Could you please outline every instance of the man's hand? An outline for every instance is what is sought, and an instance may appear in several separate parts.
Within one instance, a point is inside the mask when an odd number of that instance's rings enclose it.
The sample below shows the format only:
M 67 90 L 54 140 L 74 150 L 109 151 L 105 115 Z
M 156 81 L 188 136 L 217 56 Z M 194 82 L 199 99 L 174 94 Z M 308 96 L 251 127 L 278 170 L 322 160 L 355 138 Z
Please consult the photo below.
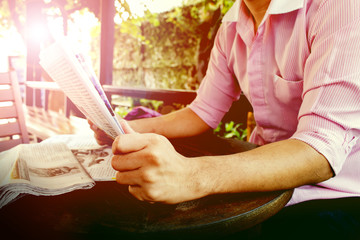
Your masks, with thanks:
M 114 155 L 112 159 L 112 167 L 117 170 L 116 181 L 121 184 L 129 185 L 129 192 L 141 201 L 160 202 L 172 204 L 194 199 L 204 196 L 199 189 L 200 180 L 197 174 L 197 162 L 183 156 L 176 152 L 172 145 L 165 137 L 155 134 L 141 134 L 133 132 L 133 133 L 118 136 L 115 140 L 112 146 Z
M 93 131 L 94 132 L 94 136 L 96 140 L 99 145 L 107 145 L 111 146 L 113 143 L 115 141 L 102 130 L 99 128 L 92 122 L 88 119 L 88 123 Z M 123 129 L 126 134 L 134 132 L 129 126 L 126 121 L 127 120 L 121 119 L 119 116 L 118 118 L 119 122 Z
M 96 140 L 99 145 L 107 145 L 111 146 L 113 142 L 113 139 L 107 135 L 104 131 L 99 128 L 92 122 L 88 119 L 88 124 L 89 122 L 90 127 L 93 131 L 94 132 L 94 136 Z

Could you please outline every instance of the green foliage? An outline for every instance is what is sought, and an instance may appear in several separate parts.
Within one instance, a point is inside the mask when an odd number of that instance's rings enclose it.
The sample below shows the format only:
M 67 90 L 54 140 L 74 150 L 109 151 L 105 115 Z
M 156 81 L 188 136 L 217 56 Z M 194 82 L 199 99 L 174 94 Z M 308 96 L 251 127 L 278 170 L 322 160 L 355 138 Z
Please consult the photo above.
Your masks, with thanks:
M 112 102 L 116 105 L 115 110 L 116 114 L 117 112 L 123 119 L 134 107 L 138 106 L 142 106 L 153 110 L 158 112 L 162 114 L 166 114 L 172 111 L 181 109 L 185 107 L 185 105 L 183 104 L 173 103 L 170 105 L 165 106 L 163 101 L 144 99 L 136 99 L 128 97 L 121 97 L 116 100 L 112 99 Z
M 220 17 L 214 13 L 220 10 L 224 14 L 234 1 L 232 0 L 203 0 L 195 4 L 182 7 L 178 7 L 168 12 L 157 14 L 146 11 L 144 16 L 140 17 L 131 15 L 127 20 L 116 26 L 116 30 L 114 56 L 114 84 L 122 86 L 142 87 L 171 89 L 181 89 L 194 90 L 198 88 L 200 80 L 197 74 L 199 61 L 200 41 L 204 38 L 209 39 L 213 38 L 216 33 L 216 28 L 212 28 L 212 24 Z M 118 10 L 118 14 L 122 16 L 126 10 Z M 127 2 L 124 0 L 117 0 L 123 2 Z
M 131 108 L 120 107 L 116 107 L 114 111 L 116 112 L 114 113 L 117 113 L 120 117 L 124 118 L 131 110 Z
M 4 31 L 8 30 L 12 27 L 16 27 L 17 31 L 21 34 L 24 34 L 25 16 L 25 0 L 9 1 L 4 0 L 0 0 L 0 37 L 2 37 Z
M 140 99 L 140 103 L 142 107 L 143 106 L 159 112 L 160 107 L 163 105 L 163 101 L 152 100 L 144 99 Z
M 129 7 L 128 0 L 116 0 L 115 4 L 117 13 L 125 21 L 116 25 L 114 54 L 113 73 L 114 84 L 124 86 L 171 89 L 181 89 L 196 90 L 202 78 L 198 73 L 203 63 L 199 63 L 200 59 L 205 59 L 202 55 L 204 46 L 208 48 L 212 45 L 211 41 L 201 45 L 202 39 L 212 39 L 216 33 L 216 26 L 223 15 L 231 6 L 234 0 L 187 0 L 185 5 L 164 13 L 159 14 L 146 11 L 144 16 L 140 17 L 132 14 Z M 51 14 L 55 17 L 60 16 L 72 19 L 71 15 L 74 11 L 87 9 L 99 17 L 99 0 L 59 0 L 57 1 L 44 1 L 44 14 Z M 0 29 L 11 27 L 15 24 L 19 32 L 24 36 L 26 1 L 22 0 L 10 1 L 0 0 L 0 18 L 1 24 Z M 96 74 L 99 70 L 99 59 L 100 24 L 93 28 L 91 34 L 93 38 L 91 56 Z M 13 11 L 9 11 L 8 2 L 12 3 Z M 215 14 L 221 10 L 221 16 Z
M 9 27 L 9 23 L 11 19 L 10 16 L 10 12 L 9 10 L 7 1 L 0 1 L 0 28 L 1 30 L 8 29 Z M 1 35 L 2 31 L 0 31 L 0 37 Z
M 236 124 L 232 121 L 225 123 L 225 126 L 221 121 L 220 123 L 214 131 L 214 133 L 218 135 L 219 136 L 227 138 L 234 138 L 242 140 L 246 140 L 247 134 L 247 130 L 245 129 L 239 128 L 243 125 L 240 123 Z

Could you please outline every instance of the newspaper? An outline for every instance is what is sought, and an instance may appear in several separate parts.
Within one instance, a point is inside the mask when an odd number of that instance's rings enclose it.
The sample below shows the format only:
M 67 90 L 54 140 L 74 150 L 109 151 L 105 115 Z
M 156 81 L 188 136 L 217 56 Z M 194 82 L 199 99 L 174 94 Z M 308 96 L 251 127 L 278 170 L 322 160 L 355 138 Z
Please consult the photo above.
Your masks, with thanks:
M 92 179 L 96 181 L 115 181 L 116 171 L 112 168 L 111 161 L 113 155 L 111 146 L 102 146 L 98 145 L 94 137 L 86 135 L 82 135 L 57 135 L 49 138 L 43 141 L 47 143 L 65 143 L 85 169 Z
M 38 196 L 42 195 L 47 196 L 57 195 L 69 192 L 78 189 L 89 189 L 95 185 L 94 181 L 87 172 L 65 143 L 59 142 L 54 143 L 48 142 L 43 143 L 27 144 L 22 144 L 9 150 L 0 153 L 0 208 L 26 194 L 30 194 Z
M 66 95 L 79 109 L 84 115 L 111 137 L 114 138 L 118 135 L 124 133 L 114 113 L 110 103 L 107 98 L 92 68 L 89 60 L 81 53 L 75 50 L 77 48 L 68 42 L 67 38 L 62 38 L 40 52 L 40 64 L 52 79 L 56 82 Z

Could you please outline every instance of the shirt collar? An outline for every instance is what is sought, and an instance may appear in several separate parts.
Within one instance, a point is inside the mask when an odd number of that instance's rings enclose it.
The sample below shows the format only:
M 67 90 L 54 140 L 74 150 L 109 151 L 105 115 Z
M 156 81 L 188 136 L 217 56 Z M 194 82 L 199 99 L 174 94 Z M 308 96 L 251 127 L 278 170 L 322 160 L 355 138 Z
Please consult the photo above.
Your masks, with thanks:
M 305 0 L 271 0 L 267 13 L 268 14 L 281 14 L 290 12 L 298 9 L 303 8 Z M 236 0 L 236 1 L 233 5 L 228 11 L 225 15 L 222 20 L 222 22 L 234 22 L 238 21 L 239 15 L 241 11 L 242 4 L 242 0 Z

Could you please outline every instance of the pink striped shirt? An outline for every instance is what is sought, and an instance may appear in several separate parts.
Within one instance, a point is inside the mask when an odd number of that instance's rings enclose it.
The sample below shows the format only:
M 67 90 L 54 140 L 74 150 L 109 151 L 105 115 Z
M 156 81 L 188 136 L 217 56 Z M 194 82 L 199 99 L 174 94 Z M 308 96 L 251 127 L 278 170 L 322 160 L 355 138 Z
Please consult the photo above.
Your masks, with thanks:
M 198 91 L 198 96 L 189 107 L 211 127 L 216 127 L 233 102 L 239 98 L 241 91 L 248 98 L 252 105 L 257 126 L 251 136 L 251 142 L 262 144 L 293 138 L 306 142 L 326 157 L 337 176 L 319 184 L 303 186 L 296 189 L 289 205 L 308 200 L 345 197 L 350 196 L 360 196 L 360 113 L 360 0 L 272 0 L 265 16 L 255 35 L 253 22 L 245 5 L 241 0 L 237 0 L 225 16 L 216 38 L 207 73 Z

